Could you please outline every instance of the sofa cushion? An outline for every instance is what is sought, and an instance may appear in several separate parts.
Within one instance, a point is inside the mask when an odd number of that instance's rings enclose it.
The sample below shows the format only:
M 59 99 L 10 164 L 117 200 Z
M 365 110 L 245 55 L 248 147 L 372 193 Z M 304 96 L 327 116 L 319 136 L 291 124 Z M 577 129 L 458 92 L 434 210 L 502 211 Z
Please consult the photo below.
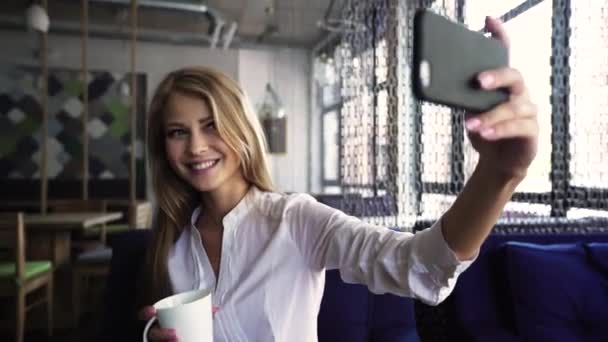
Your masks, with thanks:
M 459 278 L 453 293 L 446 299 L 448 319 L 447 330 L 448 340 L 485 341 L 495 341 L 500 342 L 517 340 L 516 336 L 511 334 L 515 328 L 515 323 L 513 319 L 512 306 L 507 280 L 507 276 L 504 271 L 504 249 L 502 245 L 505 241 L 504 236 L 490 236 L 482 246 L 478 258 Z
M 396 342 L 419 342 L 420 338 L 417 332 L 413 299 L 389 294 L 373 295 L 371 341 Z
M 588 254 L 589 259 L 593 266 L 597 268 L 599 272 L 603 273 L 608 278 L 608 243 L 604 242 L 594 242 L 592 243 L 587 243 L 584 245 L 586 250 Z
M 324 293 L 318 318 L 318 335 L 319 341 L 368 341 L 370 328 L 370 312 L 369 308 L 372 297 L 365 286 L 356 284 L 349 284 L 342 281 L 339 272 L 336 270 L 326 272 L 326 280 Z
M 514 310 L 517 330 L 525 340 L 560 341 L 599 341 L 602 336 L 608 336 L 608 325 L 601 323 L 608 321 L 608 289 L 607 278 L 589 263 L 588 254 L 583 243 L 569 244 L 538 245 L 529 243 L 509 242 L 505 244 L 506 270 L 508 275 L 511 294 L 514 302 Z
M 354 342 L 358 341 L 373 342 L 420 342 L 416 327 L 416 322 L 414 310 L 413 299 L 386 294 L 379 295 L 373 294 L 363 285 L 344 283 L 337 270 L 328 270 L 326 274 L 326 280 L 324 293 L 318 318 L 318 342 L 338 342 L 343 341 Z

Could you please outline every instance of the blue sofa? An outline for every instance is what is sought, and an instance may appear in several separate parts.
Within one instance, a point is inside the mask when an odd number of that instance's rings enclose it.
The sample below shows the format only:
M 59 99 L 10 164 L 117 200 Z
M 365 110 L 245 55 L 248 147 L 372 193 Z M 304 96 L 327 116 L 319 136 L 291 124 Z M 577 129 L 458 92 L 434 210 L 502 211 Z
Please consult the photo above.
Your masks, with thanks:
M 391 295 L 373 295 L 365 286 L 343 283 L 337 271 L 327 271 L 325 290 L 318 319 L 318 336 L 320 342 L 410 342 L 419 341 L 415 320 L 413 300 Z M 135 302 L 138 274 L 143 261 L 146 245 L 151 234 L 151 230 L 131 230 L 113 239 L 113 255 L 110 274 L 107 285 L 104 313 L 102 319 L 101 341 L 139 341 L 144 326 L 135 318 L 136 309 Z
M 569 233 L 551 234 L 515 234 L 505 235 L 491 235 L 483 245 L 477 260 L 469 269 L 462 274 L 453 292 L 437 311 L 445 315 L 442 340 L 461 341 L 608 341 L 608 234 L 602 233 L 580 234 Z

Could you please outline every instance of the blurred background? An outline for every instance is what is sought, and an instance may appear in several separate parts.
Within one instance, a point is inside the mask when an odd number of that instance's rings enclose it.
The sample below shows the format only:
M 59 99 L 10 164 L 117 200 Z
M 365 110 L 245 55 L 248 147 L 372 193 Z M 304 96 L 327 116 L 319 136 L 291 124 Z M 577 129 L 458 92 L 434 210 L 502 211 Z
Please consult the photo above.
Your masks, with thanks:
M 54 296 L 54 339 L 79 341 L 95 334 L 103 304 L 104 283 L 109 271 L 113 239 L 127 230 L 150 227 L 154 205 L 146 163 L 146 111 L 156 86 L 165 74 L 180 67 L 198 65 L 217 68 L 237 80 L 248 95 L 266 132 L 273 182 L 281 192 L 310 192 L 320 201 L 377 224 L 404 231 L 420 231 L 438 218 L 451 204 L 474 169 L 477 157 L 465 134 L 462 110 L 416 101 L 411 92 L 412 26 L 415 10 L 428 8 L 481 33 L 486 15 L 502 18 L 511 37 L 511 65 L 522 71 L 539 110 L 540 152 L 504 213 L 496 233 L 605 233 L 606 224 L 569 225 L 577 220 L 603 220 L 608 214 L 608 6 L 602 1 L 580 0 L 366 0 L 180 0 L 3 0 L 0 9 L 0 212 L 22 212 L 26 236 L 25 259 L 51 262 L 40 270 L 47 278 L 54 274 L 54 293 L 44 295 L 42 283 L 31 292 L 44 303 Z M 24 315 L 26 341 L 46 340 L 47 314 L 35 308 Z M 14 290 L 0 288 L 0 318 L 15 319 Z M 2 339 L 11 340 L 16 328 L 10 322 Z M 417 318 L 435 314 L 418 307 Z M 14 270 L 4 275 L 13 281 Z

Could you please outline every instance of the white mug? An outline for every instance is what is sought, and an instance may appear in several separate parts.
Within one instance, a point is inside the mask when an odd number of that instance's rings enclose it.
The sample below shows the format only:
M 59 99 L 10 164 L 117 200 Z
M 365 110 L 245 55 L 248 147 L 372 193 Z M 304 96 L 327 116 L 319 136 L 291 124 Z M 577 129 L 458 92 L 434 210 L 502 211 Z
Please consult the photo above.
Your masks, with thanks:
M 174 329 L 181 342 L 213 342 L 213 326 L 211 294 L 209 290 L 194 290 L 167 297 L 157 302 L 153 305 L 156 310 L 156 316 L 150 319 L 147 323 L 143 333 L 143 341 L 148 342 L 147 336 L 149 330 L 153 323 L 158 320 L 161 328 Z

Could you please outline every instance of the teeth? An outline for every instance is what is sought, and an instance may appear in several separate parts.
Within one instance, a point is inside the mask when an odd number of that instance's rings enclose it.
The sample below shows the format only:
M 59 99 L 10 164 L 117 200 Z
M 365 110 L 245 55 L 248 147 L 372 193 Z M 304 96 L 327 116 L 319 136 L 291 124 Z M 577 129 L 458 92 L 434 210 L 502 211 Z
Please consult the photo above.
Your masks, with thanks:
M 206 162 L 195 164 L 191 167 L 196 170 L 203 170 L 208 168 L 214 165 L 215 163 L 215 161 L 208 161 Z

